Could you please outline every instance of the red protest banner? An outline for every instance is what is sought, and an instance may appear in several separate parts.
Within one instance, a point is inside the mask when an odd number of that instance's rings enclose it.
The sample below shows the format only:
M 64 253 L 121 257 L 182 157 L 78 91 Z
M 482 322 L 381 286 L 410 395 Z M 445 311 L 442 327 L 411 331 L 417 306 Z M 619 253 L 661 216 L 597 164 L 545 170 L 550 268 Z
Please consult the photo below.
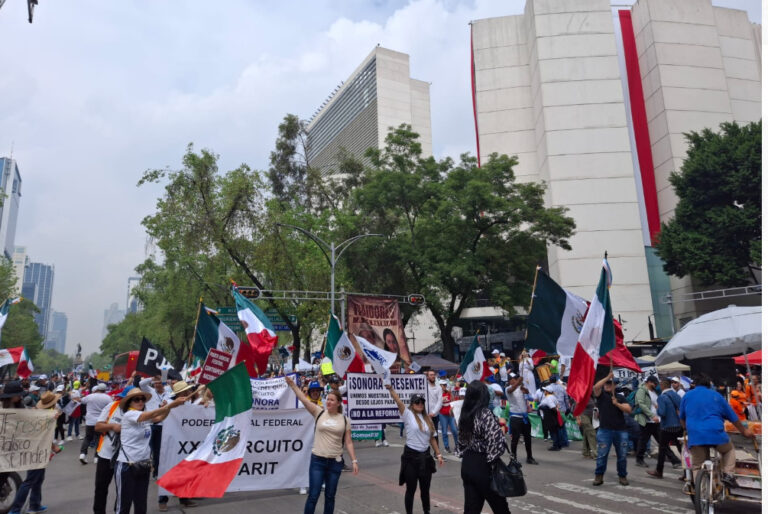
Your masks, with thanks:
M 201 373 L 198 382 L 200 384 L 206 384 L 212 381 L 229 369 L 229 364 L 232 359 L 232 355 L 224 351 L 213 348 L 209 350 L 209 352 L 203 365 Z

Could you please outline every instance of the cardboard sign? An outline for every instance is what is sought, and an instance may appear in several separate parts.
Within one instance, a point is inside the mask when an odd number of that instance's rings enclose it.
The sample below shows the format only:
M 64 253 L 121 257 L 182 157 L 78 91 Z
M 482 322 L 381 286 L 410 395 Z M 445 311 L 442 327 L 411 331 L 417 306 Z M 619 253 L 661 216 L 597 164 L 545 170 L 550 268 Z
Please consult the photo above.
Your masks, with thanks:
M 229 364 L 232 359 L 232 355 L 226 352 L 212 348 L 209 352 L 204 364 L 199 378 L 198 383 L 203 384 L 207 384 L 222 374 L 229 369 Z
M 21 409 L 3 409 L 0 413 L 0 437 L 2 441 L 0 448 L 0 472 L 17 472 L 27 470 L 43 468 L 48 465 L 51 455 L 51 446 L 56 423 L 53 410 Z
M 291 409 L 295 409 L 300 407 L 298 399 L 293 391 L 287 384 L 284 377 L 278 377 L 269 379 L 251 379 L 251 386 L 253 398 L 253 410 L 265 410 L 269 411 Z M 298 375 L 289 375 L 297 382 Z

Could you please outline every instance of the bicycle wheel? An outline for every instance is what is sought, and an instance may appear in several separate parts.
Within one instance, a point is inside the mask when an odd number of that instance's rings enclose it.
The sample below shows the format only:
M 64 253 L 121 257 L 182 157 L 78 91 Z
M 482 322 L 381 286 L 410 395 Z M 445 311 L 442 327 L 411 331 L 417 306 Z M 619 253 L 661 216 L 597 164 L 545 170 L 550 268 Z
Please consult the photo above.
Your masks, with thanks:
M 19 474 L 14 472 L 9 472 L 0 474 L 0 514 L 5 514 L 9 512 L 13 501 L 22 482 L 22 480 Z
M 695 483 L 694 506 L 696 514 L 714 514 L 714 507 L 711 488 L 710 487 L 710 470 L 701 469 L 697 475 Z

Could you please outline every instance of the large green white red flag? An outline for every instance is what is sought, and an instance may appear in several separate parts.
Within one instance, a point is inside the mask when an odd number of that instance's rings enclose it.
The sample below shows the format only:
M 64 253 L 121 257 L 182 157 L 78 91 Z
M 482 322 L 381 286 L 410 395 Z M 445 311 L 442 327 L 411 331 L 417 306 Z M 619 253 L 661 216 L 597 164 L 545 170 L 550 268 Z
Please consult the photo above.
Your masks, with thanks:
M 482 349 L 479 344 L 477 335 L 475 335 L 472 343 L 460 366 L 460 370 L 464 380 L 468 383 L 477 380 L 483 380 L 492 374 L 488 365 Z
M 232 287 L 232 294 L 235 300 L 238 318 L 243 326 L 247 336 L 248 341 L 253 351 L 253 359 L 257 367 L 260 374 L 266 373 L 269 356 L 277 343 L 278 338 L 269 319 L 262 310 L 239 293 L 236 287 Z
M 609 291 L 612 281 L 612 277 L 608 261 L 604 259 L 602 265 L 600 280 L 586 316 L 578 339 L 571 366 L 571 370 L 567 386 L 567 392 L 575 401 L 574 413 L 577 417 L 586 407 L 592 393 L 599 357 L 608 353 L 615 347 L 616 342 L 613 327 L 612 311 Z
M 163 475 L 158 481 L 158 485 L 175 495 L 182 498 L 205 497 L 215 498 L 222 497 L 228 487 L 241 468 L 250 430 L 251 412 L 253 401 L 250 378 L 244 363 L 240 363 L 206 385 L 214 394 L 216 414 L 212 428 L 205 440 L 195 451 Z

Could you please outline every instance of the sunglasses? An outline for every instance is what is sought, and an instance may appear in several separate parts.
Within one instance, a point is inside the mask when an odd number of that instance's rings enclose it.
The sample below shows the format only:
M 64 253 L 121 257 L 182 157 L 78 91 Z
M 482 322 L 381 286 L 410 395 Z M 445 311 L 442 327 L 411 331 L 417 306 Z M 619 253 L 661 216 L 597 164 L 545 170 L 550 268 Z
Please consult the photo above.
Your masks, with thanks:
M 425 402 L 426 401 L 422 398 L 415 398 L 411 403 L 415 405 L 418 404 L 424 404 Z
M 145 402 L 145 398 L 141 397 L 137 397 L 130 400 L 130 403 L 141 402 Z

